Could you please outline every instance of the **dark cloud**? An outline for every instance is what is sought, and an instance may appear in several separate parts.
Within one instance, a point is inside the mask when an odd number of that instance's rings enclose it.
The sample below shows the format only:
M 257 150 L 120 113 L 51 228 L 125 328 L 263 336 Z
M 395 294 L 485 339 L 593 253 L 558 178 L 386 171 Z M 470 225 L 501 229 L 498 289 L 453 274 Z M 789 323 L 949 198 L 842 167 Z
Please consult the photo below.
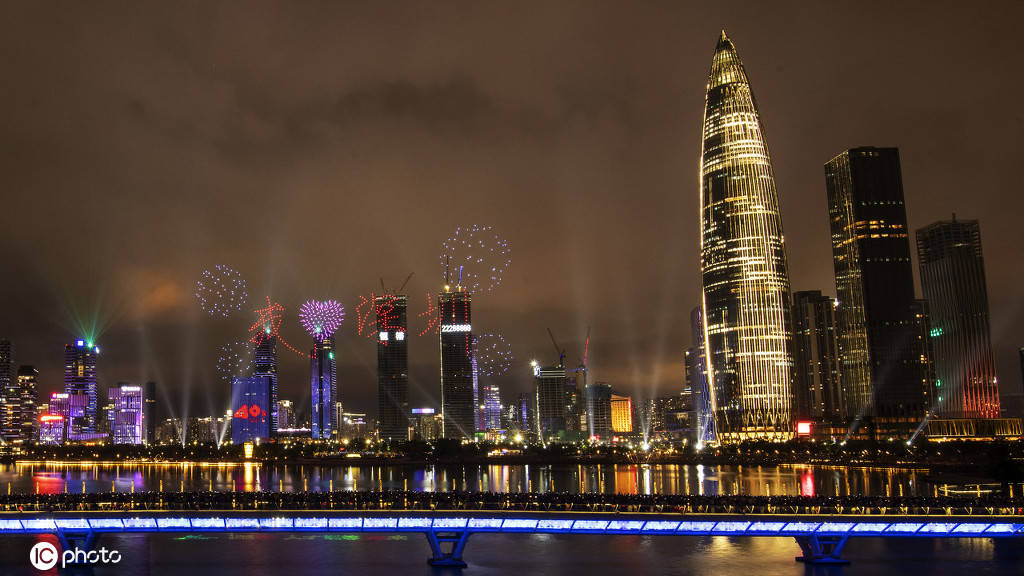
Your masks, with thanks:
M 475 325 L 506 334 L 521 365 L 501 382 L 510 394 L 527 388 L 529 358 L 552 359 L 549 326 L 574 359 L 591 327 L 590 361 L 596 378 L 639 393 L 675 391 L 682 383 L 681 351 L 689 344 L 688 312 L 698 301 L 697 162 L 705 80 L 718 31 L 724 26 L 738 45 L 758 98 L 777 177 L 794 288 L 834 291 L 822 164 L 844 148 L 860 145 L 900 145 L 911 228 L 950 215 L 981 219 L 1003 394 L 1020 392 L 1016 347 L 1024 342 L 1024 312 L 1016 269 L 1021 204 L 1016 166 L 1022 154 L 1019 65 L 1024 49 L 1015 27 L 1022 17 L 1020 3 L 759 3 L 695 6 L 672 2 L 444 3 L 98 3 L 82 4 L 7 4 L 0 8 L 0 67 L 6 86 L 0 97 L 0 236 L 5 252 L 0 290 L 0 334 L 17 341 L 20 361 L 39 364 L 45 391 L 59 387 L 61 346 L 87 325 L 101 331 L 103 383 L 154 377 L 165 384 L 176 411 L 213 412 L 228 395 L 213 369 L 217 348 L 244 335 L 251 318 L 215 322 L 195 308 L 190 291 L 202 268 L 225 262 L 246 274 L 254 300 L 270 294 L 293 312 L 305 298 L 335 296 L 351 307 L 384 278 L 396 284 L 409 272 L 413 315 L 440 280 L 439 243 L 461 223 L 492 224 L 510 240 L 514 262 L 501 289 L 476 298 Z M 352 410 L 373 410 L 375 346 L 347 327 L 340 347 L 343 399 Z M 425 337 L 413 339 L 413 385 L 419 402 L 436 396 L 436 342 Z M 283 395 L 298 399 L 307 395 L 303 360 L 285 354 Z M 284 326 L 285 337 L 303 347 L 304 336 L 291 316 Z

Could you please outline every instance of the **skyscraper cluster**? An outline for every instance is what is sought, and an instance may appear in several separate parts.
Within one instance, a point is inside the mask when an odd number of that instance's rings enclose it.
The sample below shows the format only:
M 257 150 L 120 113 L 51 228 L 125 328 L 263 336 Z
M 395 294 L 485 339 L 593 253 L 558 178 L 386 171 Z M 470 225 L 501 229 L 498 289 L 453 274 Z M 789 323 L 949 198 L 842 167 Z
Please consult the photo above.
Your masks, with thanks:
M 1000 417 L 999 399 L 990 336 L 980 232 L 977 222 L 951 220 L 930 225 L 917 232 L 917 243 L 923 299 L 915 298 L 910 242 L 899 155 L 896 148 L 858 147 L 841 152 L 824 165 L 837 297 L 832 298 L 817 291 L 790 292 L 781 216 L 763 127 L 746 72 L 730 39 L 722 32 L 709 73 L 702 138 L 700 198 L 702 304 L 692 317 L 696 344 L 686 354 L 696 415 L 697 443 L 787 438 L 810 431 L 811 423 L 827 434 L 849 437 L 912 437 L 931 419 Z

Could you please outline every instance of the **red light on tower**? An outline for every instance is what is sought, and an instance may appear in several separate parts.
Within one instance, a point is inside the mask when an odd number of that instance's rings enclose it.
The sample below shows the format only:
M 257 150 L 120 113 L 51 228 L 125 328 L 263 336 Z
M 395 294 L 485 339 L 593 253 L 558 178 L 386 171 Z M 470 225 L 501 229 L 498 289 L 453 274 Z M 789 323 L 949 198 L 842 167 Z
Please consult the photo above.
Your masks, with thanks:
M 810 436 L 811 432 L 811 422 L 807 421 L 798 421 L 796 427 L 797 436 L 801 436 L 803 437 Z

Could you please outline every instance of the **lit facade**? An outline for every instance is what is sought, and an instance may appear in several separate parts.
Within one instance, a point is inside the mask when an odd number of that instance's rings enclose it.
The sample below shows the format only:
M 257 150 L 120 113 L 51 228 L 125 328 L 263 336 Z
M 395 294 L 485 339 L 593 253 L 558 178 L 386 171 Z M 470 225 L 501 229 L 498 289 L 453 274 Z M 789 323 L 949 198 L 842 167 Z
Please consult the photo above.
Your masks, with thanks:
M 97 386 L 97 360 L 100 349 L 91 342 L 79 339 L 73 344 L 65 345 L 64 384 L 64 391 L 71 396 L 72 413 L 66 416 L 68 428 L 67 438 L 72 439 L 97 433 L 98 393 Z
M 63 416 L 56 414 L 44 414 L 39 417 L 40 422 L 39 427 L 39 443 L 43 445 L 60 445 L 64 443 L 65 437 L 66 424 Z
M 271 439 L 271 377 L 266 375 L 261 376 L 235 377 L 232 381 L 232 416 L 231 433 L 232 443 L 237 444 L 261 440 L 265 441 Z
M 835 299 L 824 295 L 819 291 L 802 291 L 794 293 L 792 307 L 793 321 L 795 370 L 793 387 L 794 391 L 794 415 L 796 419 L 831 423 L 840 425 L 844 422 L 843 393 L 842 388 L 835 314 L 837 305 Z
M 1000 416 L 1000 404 L 994 356 L 992 352 L 988 301 L 979 223 L 975 220 L 956 220 L 955 215 L 952 220 L 938 222 L 917 231 L 917 252 L 923 296 L 927 300 L 931 326 L 930 334 L 934 355 L 935 374 L 933 401 L 936 416 L 943 418 L 996 418 Z
M 617 433 L 631 433 L 633 430 L 633 411 L 632 398 L 627 395 L 618 394 L 613 392 L 610 398 L 610 412 L 612 428 L 612 432 Z
M 268 331 L 255 346 L 253 360 L 253 375 L 267 377 L 270 384 L 269 390 L 270 424 L 271 435 L 275 434 L 278 427 L 277 418 L 278 383 L 277 348 L 277 339 L 275 335 L 270 333 L 268 328 Z
M 279 430 L 284 429 L 291 429 L 297 427 L 297 423 L 295 419 L 294 407 L 292 401 L 286 400 L 279 400 L 277 404 L 278 410 L 278 420 Z
M 374 301 L 377 335 L 378 417 L 379 436 L 383 439 L 406 440 L 408 435 L 409 406 L 408 402 L 409 386 L 408 364 L 407 295 L 390 294 L 378 297 Z
M 566 369 L 562 366 L 552 366 L 548 367 L 534 366 L 534 372 L 535 410 L 538 429 L 536 431 L 542 440 L 560 439 L 565 436 L 567 430 L 566 397 Z
M 335 355 L 335 340 L 334 335 L 320 339 L 314 339 L 314 344 L 310 354 L 311 410 L 312 417 L 311 428 L 311 435 L 313 439 L 330 440 L 336 436 L 340 422 L 337 415 L 338 399 L 337 374 Z
M 789 319 L 789 280 L 781 218 L 771 163 L 755 101 L 746 73 L 734 46 L 723 31 L 716 48 L 708 79 L 700 161 L 701 255 L 705 347 L 715 436 L 719 442 L 733 442 L 753 438 L 785 440 L 791 436 L 791 358 Z
M 17 380 L 15 375 L 14 346 L 9 340 L 0 340 L 0 437 L 7 442 L 14 442 L 20 438 L 21 428 L 21 403 Z
M 107 414 L 112 442 L 118 444 L 138 445 L 143 443 L 144 437 L 144 400 L 142 387 L 131 385 L 122 385 L 108 389 L 108 397 L 111 407 Z
M 612 429 L 612 419 L 611 408 L 612 390 L 610 385 L 604 383 L 596 382 L 588 385 L 584 388 L 584 399 L 586 404 L 587 424 L 587 433 L 590 438 L 605 441 L 610 440 Z
M 38 370 L 32 365 L 21 365 L 17 371 L 18 390 L 20 401 L 20 429 L 19 436 L 22 442 L 29 442 L 37 437 L 38 419 Z
M 471 314 L 471 295 L 457 287 L 455 292 L 448 288 L 438 296 L 440 363 L 440 374 L 443 426 L 442 435 L 447 438 L 472 438 L 475 433 L 475 412 L 473 356 Z
M 836 318 L 840 345 L 841 376 L 846 395 L 845 410 L 854 431 L 866 424 L 870 435 L 884 430 L 912 432 L 924 416 L 926 404 L 922 381 L 927 380 L 927 359 L 922 363 L 922 343 L 918 337 L 922 317 L 916 311 L 909 239 L 898 149 L 865 147 L 847 150 L 826 163 L 825 170 L 838 305 Z

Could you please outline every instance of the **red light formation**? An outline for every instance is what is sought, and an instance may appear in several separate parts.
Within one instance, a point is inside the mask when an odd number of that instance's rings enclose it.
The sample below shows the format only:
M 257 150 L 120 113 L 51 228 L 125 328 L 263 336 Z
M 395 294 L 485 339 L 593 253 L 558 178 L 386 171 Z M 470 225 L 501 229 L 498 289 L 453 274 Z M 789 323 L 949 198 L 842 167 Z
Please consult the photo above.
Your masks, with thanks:
M 243 404 L 239 409 L 235 411 L 233 417 L 237 419 L 247 419 L 251 421 L 259 421 L 261 415 L 266 416 L 267 413 L 257 404 L 247 406 Z
M 259 308 L 253 311 L 260 317 L 249 329 L 251 335 L 249 339 L 252 343 L 258 345 L 270 336 L 274 336 L 278 342 L 301 357 L 308 358 L 309 356 L 286 342 L 279 334 L 279 329 L 283 321 L 283 317 L 284 307 L 277 302 L 272 302 L 269 297 L 266 297 L 267 306 L 263 308 Z
M 426 293 L 427 307 L 425 311 L 418 314 L 418 317 L 425 318 L 427 323 L 425 329 L 418 333 L 420 337 L 428 333 L 438 334 L 440 324 L 439 309 L 433 302 L 431 294 Z

